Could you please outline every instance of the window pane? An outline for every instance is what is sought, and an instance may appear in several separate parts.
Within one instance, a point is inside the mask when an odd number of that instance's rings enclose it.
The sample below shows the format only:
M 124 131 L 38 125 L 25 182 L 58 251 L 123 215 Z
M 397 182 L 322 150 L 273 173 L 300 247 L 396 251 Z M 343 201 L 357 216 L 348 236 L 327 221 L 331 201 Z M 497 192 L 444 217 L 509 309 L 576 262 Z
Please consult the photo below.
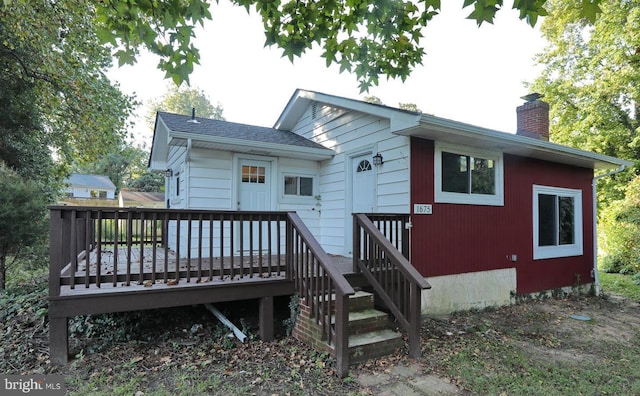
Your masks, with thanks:
M 257 183 L 264 184 L 265 182 L 265 167 L 255 167 L 256 171 L 256 179 Z
M 284 193 L 287 195 L 296 195 L 298 190 L 297 183 L 298 179 L 297 177 L 285 176 L 284 185 Z
M 558 201 L 559 203 L 559 210 L 558 214 L 559 218 L 559 245 L 573 244 L 575 243 L 574 222 L 575 221 L 574 214 L 574 197 L 559 197 Z
M 538 197 L 538 242 L 539 246 L 552 246 L 557 245 L 556 240 L 557 231 L 556 208 L 556 195 L 539 194 Z
M 470 192 L 469 185 L 468 169 L 469 161 L 467 156 L 460 155 L 446 152 L 442 152 L 442 190 L 447 192 L 468 193 Z
M 300 182 L 300 195 L 303 196 L 312 196 L 313 194 L 313 179 L 311 178 L 305 177 L 301 177 L 299 178 Z
M 249 182 L 250 180 L 250 166 L 243 165 L 242 168 L 242 182 Z
M 494 161 L 480 158 L 471 158 L 472 165 L 471 174 L 471 193 L 478 194 L 484 194 L 495 195 L 495 169 L 492 162 Z

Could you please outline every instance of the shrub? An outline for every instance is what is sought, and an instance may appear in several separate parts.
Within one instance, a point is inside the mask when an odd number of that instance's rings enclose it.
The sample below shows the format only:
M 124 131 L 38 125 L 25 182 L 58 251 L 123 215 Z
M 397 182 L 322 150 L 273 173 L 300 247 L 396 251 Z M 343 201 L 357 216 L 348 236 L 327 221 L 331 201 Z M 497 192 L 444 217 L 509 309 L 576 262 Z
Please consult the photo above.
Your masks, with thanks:
M 603 235 L 600 248 L 603 253 L 603 258 L 600 266 L 603 271 L 627 274 L 634 274 L 640 272 L 640 175 L 627 185 L 625 199 L 613 203 L 602 211 L 601 216 L 600 229 Z

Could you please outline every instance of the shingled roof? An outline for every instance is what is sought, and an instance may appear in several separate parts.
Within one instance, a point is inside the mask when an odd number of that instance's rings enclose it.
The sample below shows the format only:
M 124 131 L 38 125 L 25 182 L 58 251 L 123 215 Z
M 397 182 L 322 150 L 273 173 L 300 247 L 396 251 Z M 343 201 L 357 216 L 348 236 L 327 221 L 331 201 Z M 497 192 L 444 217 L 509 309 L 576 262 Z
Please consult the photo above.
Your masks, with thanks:
M 158 115 L 170 130 L 176 132 L 182 132 L 215 137 L 240 139 L 262 143 L 268 143 L 311 148 L 318 149 L 326 149 L 324 146 L 289 131 L 224 121 L 205 118 L 195 117 L 196 122 L 193 122 L 191 116 L 162 112 L 158 112 Z

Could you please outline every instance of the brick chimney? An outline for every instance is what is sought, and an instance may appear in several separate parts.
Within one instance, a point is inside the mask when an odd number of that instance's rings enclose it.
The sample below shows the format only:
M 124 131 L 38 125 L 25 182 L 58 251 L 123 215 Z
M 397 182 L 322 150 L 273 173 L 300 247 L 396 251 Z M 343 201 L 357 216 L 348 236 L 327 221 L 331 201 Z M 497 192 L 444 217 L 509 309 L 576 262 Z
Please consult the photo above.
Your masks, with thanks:
M 527 102 L 516 108 L 517 116 L 517 135 L 529 137 L 547 141 L 549 140 L 549 104 L 539 99 L 543 96 L 537 93 L 533 93 L 522 97 Z

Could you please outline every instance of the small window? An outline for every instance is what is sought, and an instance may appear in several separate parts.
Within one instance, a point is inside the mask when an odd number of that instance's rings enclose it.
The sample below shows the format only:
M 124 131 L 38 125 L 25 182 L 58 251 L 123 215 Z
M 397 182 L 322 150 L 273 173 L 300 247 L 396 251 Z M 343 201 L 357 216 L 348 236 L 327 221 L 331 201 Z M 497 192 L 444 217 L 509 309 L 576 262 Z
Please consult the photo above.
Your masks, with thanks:
M 284 194 L 286 195 L 309 196 L 313 196 L 313 177 L 289 176 L 284 176 Z
M 99 199 L 107 199 L 107 191 L 102 190 L 100 191 L 99 192 Z
M 503 195 L 503 180 L 502 157 L 501 153 L 475 149 L 466 147 L 440 144 L 436 144 L 435 159 L 435 202 L 470 204 L 491 205 L 502 206 L 504 202 Z
M 266 167 L 255 166 L 243 165 L 242 168 L 242 183 L 251 183 L 264 184 L 266 180 L 266 175 L 265 177 Z
M 372 170 L 372 166 L 370 162 L 367 160 L 363 160 L 359 162 L 356 172 L 360 173 L 361 172 L 370 171 Z
M 180 192 L 180 174 L 178 171 L 175 175 L 175 195 L 176 197 L 179 196 Z
M 582 192 L 578 190 L 541 186 L 533 186 L 534 259 L 539 259 L 583 255 L 582 226 Z

